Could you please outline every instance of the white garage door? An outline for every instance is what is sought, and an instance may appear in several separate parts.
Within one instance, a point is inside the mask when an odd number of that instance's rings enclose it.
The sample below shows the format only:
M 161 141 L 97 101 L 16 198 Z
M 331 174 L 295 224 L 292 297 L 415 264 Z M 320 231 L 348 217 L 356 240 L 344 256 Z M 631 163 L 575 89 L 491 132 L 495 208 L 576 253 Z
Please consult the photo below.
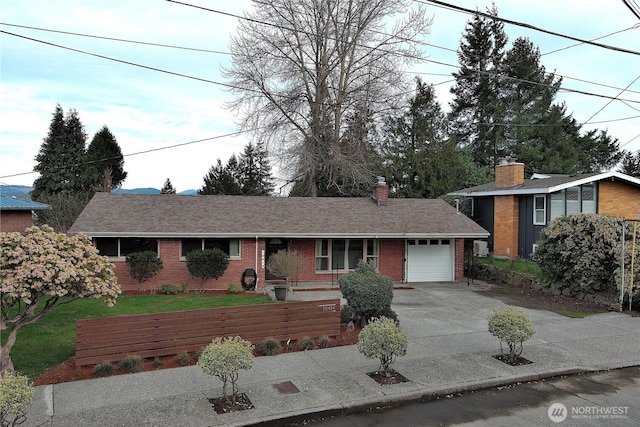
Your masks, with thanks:
M 454 239 L 412 239 L 408 240 L 407 263 L 407 282 L 413 282 L 454 281 Z

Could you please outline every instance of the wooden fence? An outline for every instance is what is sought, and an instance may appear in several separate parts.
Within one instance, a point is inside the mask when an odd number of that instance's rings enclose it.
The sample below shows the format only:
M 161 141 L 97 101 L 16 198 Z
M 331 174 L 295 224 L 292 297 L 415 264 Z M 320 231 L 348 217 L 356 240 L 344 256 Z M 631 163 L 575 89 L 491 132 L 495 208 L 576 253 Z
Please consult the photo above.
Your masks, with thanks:
M 130 355 L 137 355 L 144 358 L 173 355 L 183 352 L 197 351 L 208 345 L 215 336 L 239 336 L 255 344 L 269 337 L 281 342 L 298 339 L 304 337 L 316 338 L 324 336 L 336 336 L 340 334 L 340 299 L 325 300 L 214 308 L 174 312 L 121 316 L 76 320 L 76 366 L 95 364 L 105 361 L 117 362 Z

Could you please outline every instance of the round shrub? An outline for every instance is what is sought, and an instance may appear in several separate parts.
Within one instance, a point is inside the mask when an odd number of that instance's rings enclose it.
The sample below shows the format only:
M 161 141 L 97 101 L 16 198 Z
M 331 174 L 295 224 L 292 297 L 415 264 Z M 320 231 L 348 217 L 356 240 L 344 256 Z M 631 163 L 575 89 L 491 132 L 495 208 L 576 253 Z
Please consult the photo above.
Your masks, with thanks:
M 34 398 L 34 389 L 29 381 L 28 377 L 12 371 L 4 371 L 0 373 L 0 420 L 3 425 L 17 425 L 22 423 L 26 418 L 26 413 Z
M 209 278 L 217 279 L 223 275 L 227 268 L 229 263 L 229 256 L 217 247 L 212 249 L 207 249 L 202 251 L 196 250 L 189 252 L 186 257 L 187 268 L 190 274 L 194 277 L 202 279 L 202 283 L 206 282 Z
M 112 363 L 107 361 L 95 365 L 93 371 L 93 376 L 97 378 L 106 377 L 113 375 L 115 369 Z
M 158 254 L 153 251 L 143 251 L 132 253 L 126 256 L 126 262 L 129 267 L 131 277 L 135 279 L 139 282 L 142 282 L 156 275 L 163 267 L 162 261 L 158 258 Z
M 132 356 L 127 356 L 122 360 L 120 361 L 119 365 L 119 369 L 124 372 L 133 373 L 142 371 L 142 367 L 144 359 L 137 355 L 130 355 Z
M 489 318 L 488 325 L 488 331 L 500 340 L 501 352 L 503 357 L 507 358 L 508 362 L 515 362 L 522 352 L 523 348 L 522 343 L 529 339 L 535 334 L 535 330 L 529 316 L 520 308 L 511 306 L 507 306 L 503 308 L 494 308 Z M 506 355 L 501 343 L 506 342 L 509 348 L 509 353 Z
M 390 307 L 393 297 L 393 283 L 389 277 L 379 274 L 370 266 L 361 262 L 355 270 L 344 275 L 338 281 L 343 297 L 347 300 L 347 304 L 363 315 L 366 320 L 379 316 L 383 311 Z
M 533 259 L 540 267 L 547 285 L 561 290 L 568 289 L 571 294 L 605 291 L 615 292 L 619 282 L 616 278 L 620 268 L 622 220 L 614 217 L 594 214 L 578 214 L 569 216 L 562 216 L 552 221 L 542 230 Z M 632 227 L 626 229 L 627 237 L 632 238 Z
M 191 356 L 186 352 L 181 352 L 176 355 L 174 359 L 176 363 L 180 366 L 187 366 L 190 364 L 191 360 Z
M 303 337 L 298 340 L 296 344 L 298 349 L 303 351 L 315 349 L 315 345 L 314 341 L 310 338 L 308 337 Z
M 223 383 L 223 397 L 231 404 L 236 401 L 237 393 L 237 381 L 239 374 L 239 370 L 243 369 L 247 370 L 252 368 L 253 362 L 253 346 L 250 341 L 243 340 L 240 336 L 223 338 L 216 337 L 202 352 L 199 357 L 198 362 L 202 371 L 206 374 L 218 377 Z M 231 396 L 227 392 L 227 383 L 231 383 L 232 387 Z
M 345 325 L 351 322 L 358 325 L 362 325 L 362 315 L 354 308 L 348 305 L 344 305 L 341 307 L 340 318 L 341 325 Z
M 256 345 L 256 350 L 260 355 L 267 356 L 273 356 L 281 353 L 282 347 L 279 342 L 272 338 L 265 338 Z
M 399 329 L 394 320 L 384 317 L 375 319 L 361 330 L 358 336 L 358 350 L 367 358 L 378 358 L 380 362 L 379 372 L 387 376 L 391 376 L 391 371 L 390 367 L 397 357 L 406 355 L 409 343 L 408 338 L 404 332 Z

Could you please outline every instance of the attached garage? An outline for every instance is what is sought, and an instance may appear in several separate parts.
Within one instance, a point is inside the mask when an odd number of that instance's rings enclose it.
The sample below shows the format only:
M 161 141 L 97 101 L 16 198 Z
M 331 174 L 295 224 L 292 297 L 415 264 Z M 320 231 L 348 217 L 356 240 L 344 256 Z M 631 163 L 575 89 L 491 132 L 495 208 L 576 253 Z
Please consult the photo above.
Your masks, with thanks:
M 426 282 L 453 281 L 455 269 L 454 257 L 455 253 L 454 248 L 456 242 L 452 239 L 408 239 L 407 244 L 407 282 Z

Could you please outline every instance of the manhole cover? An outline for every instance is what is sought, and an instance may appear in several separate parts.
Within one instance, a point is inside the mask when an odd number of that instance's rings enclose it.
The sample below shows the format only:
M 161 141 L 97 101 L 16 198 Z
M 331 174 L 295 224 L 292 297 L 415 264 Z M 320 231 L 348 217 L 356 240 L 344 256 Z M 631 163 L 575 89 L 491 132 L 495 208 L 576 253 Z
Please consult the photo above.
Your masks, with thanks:
M 286 381 L 286 382 L 279 383 L 277 384 L 273 384 L 273 387 L 279 392 L 283 394 L 292 394 L 299 393 L 299 389 L 290 381 Z

